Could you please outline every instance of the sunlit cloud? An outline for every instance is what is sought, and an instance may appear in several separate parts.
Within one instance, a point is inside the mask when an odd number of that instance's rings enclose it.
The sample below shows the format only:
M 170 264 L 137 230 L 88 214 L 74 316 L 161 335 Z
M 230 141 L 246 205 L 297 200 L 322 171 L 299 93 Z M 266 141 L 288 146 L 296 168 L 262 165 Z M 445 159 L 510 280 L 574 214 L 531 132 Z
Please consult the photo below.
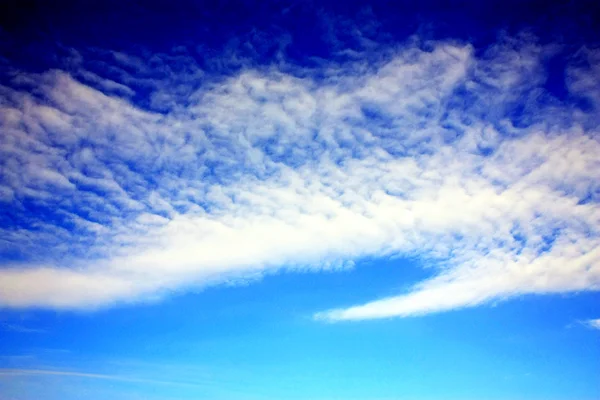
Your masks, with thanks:
M 148 61 L 128 54 L 110 53 L 115 73 L 109 79 L 81 68 L 75 72 L 55 70 L 37 74 L 13 71 L 11 85 L 2 87 L 0 155 L 0 198 L 22 222 L 2 229 L 2 252 L 27 255 L 0 270 L 0 305 L 17 308 L 93 309 L 118 303 L 155 299 L 174 291 L 286 270 L 348 268 L 363 257 L 416 256 L 436 266 L 436 275 L 400 295 L 316 313 L 315 318 L 330 321 L 411 316 L 482 304 L 529 293 L 542 294 L 600 289 L 599 143 L 597 139 L 598 74 L 592 68 L 576 64 L 567 66 L 569 95 L 584 98 L 593 108 L 581 109 L 575 101 L 557 99 L 543 89 L 546 76 L 544 60 L 556 50 L 526 36 L 502 39 L 479 56 L 465 43 L 411 41 L 374 59 L 357 55 L 352 63 L 320 65 L 318 70 L 291 65 L 245 68 L 226 77 L 210 79 L 190 58 L 155 55 L 152 66 L 171 69 L 167 77 L 155 78 Z M 151 102 L 142 106 L 131 99 L 141 82 L 129 76 L 127 69 L 139 70 Z M 590 49 L 579 56 L 595 61 L 599 55 Z M 30 206 L 42 211 L 35 216 L 27 212 Z M 179 81 L 176 92 L 168 79 Z
M 597 329 L 600 330 L 600 319 L 591 319 L 586 321 L 585 320 L 585 325 L 593 329 Z

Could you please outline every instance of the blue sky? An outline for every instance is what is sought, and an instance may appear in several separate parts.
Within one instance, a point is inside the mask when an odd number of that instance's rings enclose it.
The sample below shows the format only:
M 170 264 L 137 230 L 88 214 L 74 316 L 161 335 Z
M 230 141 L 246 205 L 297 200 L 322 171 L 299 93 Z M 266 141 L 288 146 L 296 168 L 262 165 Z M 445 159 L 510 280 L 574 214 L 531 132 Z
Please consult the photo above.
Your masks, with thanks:
M 0 398 L 13 400 L 46 399 L 368 399 L 600 399 L 600 109 L 600 56 L 597 9 L 591 2 L 519 2 L 450 4 L 439 2 L 400 3 L 230 2 L 65 3 L 60 7 L 36 1 L 2 3 L 0 36 Z

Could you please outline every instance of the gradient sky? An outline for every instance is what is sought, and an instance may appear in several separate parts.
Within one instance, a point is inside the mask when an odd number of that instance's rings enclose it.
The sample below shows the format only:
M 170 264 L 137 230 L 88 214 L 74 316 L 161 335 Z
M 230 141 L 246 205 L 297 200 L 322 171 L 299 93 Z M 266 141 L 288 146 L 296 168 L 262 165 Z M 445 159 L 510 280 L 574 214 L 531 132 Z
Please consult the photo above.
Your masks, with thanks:
M 192 399 L 431 400 L 600 399 L 600 9 L 592 2 L 191 2 L 70 2 L 4 1 L 0 7 L 0 400 Z

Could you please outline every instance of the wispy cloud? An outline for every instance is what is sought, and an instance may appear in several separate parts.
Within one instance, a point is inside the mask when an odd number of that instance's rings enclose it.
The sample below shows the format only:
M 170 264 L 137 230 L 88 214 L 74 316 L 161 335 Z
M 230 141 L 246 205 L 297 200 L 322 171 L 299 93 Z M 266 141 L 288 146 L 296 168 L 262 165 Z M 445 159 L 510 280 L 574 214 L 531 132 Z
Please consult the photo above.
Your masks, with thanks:
M 22 369 L 0 368 L 0 377 L 5 376 L 57 376 L 79 378 L 99 379 L 134 383 L 170 385 L 197 386 L 193 383 L 148 379 L 130 377 L 118 375 L 113 375 L 90 373 L 71 371 L 66 371 L 42 369 Z
M 559 101 L 544 90 L 544 61 L 556 48 L 536 44 L 532 37 L 504 38 L 479 57 L 468 44 L 445 42 L 423 43 L 416 39 L 375 59 L 357 54 L 351 63 L 320 65 L 318 70 L 289 65 L 245 69 L 227 78 L 208 79 L 190 58 L 155 55 L 151 64 L 173 72 L 154 79 L 146 61 L 118 53 L 110 81 L 82 73 L 80 81 L 60 69 L 40 74 L 13 73 L 12 85 L 0 88 L 4 101 L 0 114 L 1 196 L 16 223 L 2 228 L 0 249 L 5 253 L 36 254 L 28 263 L 10 265 L 0 271 L 0 304 L 11 307 L 90 308 L 160 296 L 190 286 L 206 285 L 279 270 L 341 268 L 364 256 L 411 255 L 437 264 L 439 274 L 399 296 L 316 314 L 320 320 L 354 320 L 422 314 L 481 304 L 526 293 L 552 293 L 600 289 L 600 211 L 598 197 L 600 143 L 597 139 L 597 76 L 587 65 L 568 66 L 571 96 L 586 96 L 593 109 L 580 109 L 575 101 Z M 142 106 L 128 99 L 141 82 L 118 80 L 128 76 L 124 68 L 142 70 L 151 102 Z M 588 51 L 580 57 L 596 58 L 596 52 Z
M 20 333 L 44 333 L 48 332 L 45 329 L 35 328 L 24 326 L 20 324 L 6 323 L 2 323 L 1 325 L 3 330 L 8 331 Z

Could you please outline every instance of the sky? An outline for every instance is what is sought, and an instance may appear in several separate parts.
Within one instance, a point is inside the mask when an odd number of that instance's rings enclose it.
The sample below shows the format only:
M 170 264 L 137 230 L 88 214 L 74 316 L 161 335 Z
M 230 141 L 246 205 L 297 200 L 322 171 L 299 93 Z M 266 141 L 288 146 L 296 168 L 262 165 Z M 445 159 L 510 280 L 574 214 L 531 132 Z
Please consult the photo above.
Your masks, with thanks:
M 115 2 L 8 0 L 0 3 L 0 399 L 231 400 L 463 400 L 600 400 L 600 11 L 594 2 L 443 2 L 181 1 Z

